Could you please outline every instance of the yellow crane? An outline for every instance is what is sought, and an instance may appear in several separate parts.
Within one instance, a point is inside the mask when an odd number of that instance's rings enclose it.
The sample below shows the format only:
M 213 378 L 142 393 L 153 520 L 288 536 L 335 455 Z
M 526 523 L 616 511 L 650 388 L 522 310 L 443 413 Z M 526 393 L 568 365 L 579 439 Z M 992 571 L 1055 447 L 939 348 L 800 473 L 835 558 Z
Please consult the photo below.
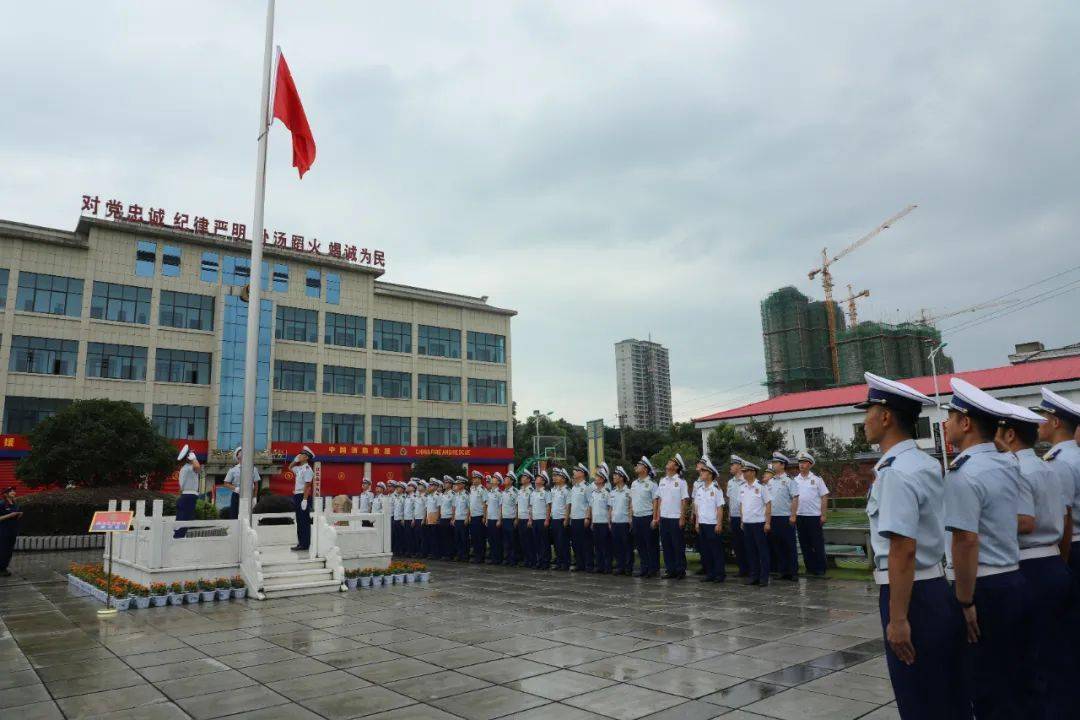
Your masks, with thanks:
M 847 284 L 848 293 L 848 297 L 843 299 L 842 302 L 846 302 L 848 306 L 848 315 L 851 326 L 853 327 L 858 324 L 857 313 L 856 300 L 870 296 L 870 292 L 867 288 L 857 293 L 854 292 L 852 284 Z
M 917 205 L 911 204 L 885 221 L 876 228 L 840 251 L 830 259 L 827 248 L 822 248 L 822 264 L 808 273 L 809 280 L 813 280 L 817 275 L 821 273 L 827 314 L 827 321 L 829 337 L 829 346 L 834 380 L 838 380 L 840 376 L 835 313 L 835 303 L 833 297 L 833 282 L 830 269 L 831 265 L 865 244 L 903 218 L 915 209 Z

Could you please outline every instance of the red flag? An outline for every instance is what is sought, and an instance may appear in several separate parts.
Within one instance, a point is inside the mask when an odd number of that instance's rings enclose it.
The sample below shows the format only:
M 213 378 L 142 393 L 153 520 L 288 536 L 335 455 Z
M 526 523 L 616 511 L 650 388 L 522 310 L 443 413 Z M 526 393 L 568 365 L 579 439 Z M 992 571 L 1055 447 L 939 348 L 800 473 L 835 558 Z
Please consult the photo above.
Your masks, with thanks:
M 316 154 L 316 146 L 297 90 L 287 64 L 279 46 L 277 50 L 276 75 L 274 88 L 272 117 L 280 119 L 292 134 L 293 156 L 293 166 L 297 168 L 301 178 L 314 162 Z

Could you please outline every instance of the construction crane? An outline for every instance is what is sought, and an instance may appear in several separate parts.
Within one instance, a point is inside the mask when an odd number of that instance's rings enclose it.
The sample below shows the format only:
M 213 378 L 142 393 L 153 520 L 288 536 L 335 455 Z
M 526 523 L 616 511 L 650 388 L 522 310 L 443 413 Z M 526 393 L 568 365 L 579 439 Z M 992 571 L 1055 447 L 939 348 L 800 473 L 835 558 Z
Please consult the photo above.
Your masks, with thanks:
M 829 338 L 829 346 L 834 380 L 838 381 L 840 376 L 835 311 L 835 304 L 832 292 L 834 286 L 830 269 L 831 265 L 855 250 L 861 247 L 913 211 L 918 205 L 911 204 L 856 241 L 839 252 L 830 259 L 827 248 L 822 248 L 822 264 L 808 273 L 809 280 L 813 280 L 817 275 L 821 273 L 826 306 Z
M 1014 299 L 1011 300 L 983 302 L 953 311 L 947 311 L 937 314 L 930 314 L 927 308 L 922 308 L 918 317 L 915 322 L 929 326 L 933 325 L 940 321 L 968 313 L 977 312 L 984 309 L 1009 306 L 1021 301 Z
M 846 302 L 848 306 L 848 313 L 851 326 L 854 327 L 858 323 L 856 301 L 861 298 L 870 296 L 870 291 L 866 289 L 854 294 L 852 283 L 847 285 L 848 293 L 848 297 L 843 299 L 842 302 Z

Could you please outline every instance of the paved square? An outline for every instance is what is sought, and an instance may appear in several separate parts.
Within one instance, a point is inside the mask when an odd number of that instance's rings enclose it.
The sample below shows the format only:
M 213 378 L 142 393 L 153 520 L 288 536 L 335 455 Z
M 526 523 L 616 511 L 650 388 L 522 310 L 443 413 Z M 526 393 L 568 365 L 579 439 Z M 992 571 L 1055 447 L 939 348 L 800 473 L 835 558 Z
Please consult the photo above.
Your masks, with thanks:
M 808 580 L 761 589 L 732 584 L 720 585 L 547 572 L 432 562 L 432 583 L 269 601 L 239 601 L 127 611 L 108 621 L 96 618 L 97 602 L 71 593 L 64 577 L 68 561 L 93 562 L 98 553 L 17 554 L 11 578 L 0 580 L 0 712 L 17 718 L 271 718 L 490 720 L 662 720 L 859 718 L 893 720 L 898 717 L 885 669 L 874 587 L 860 582 Z

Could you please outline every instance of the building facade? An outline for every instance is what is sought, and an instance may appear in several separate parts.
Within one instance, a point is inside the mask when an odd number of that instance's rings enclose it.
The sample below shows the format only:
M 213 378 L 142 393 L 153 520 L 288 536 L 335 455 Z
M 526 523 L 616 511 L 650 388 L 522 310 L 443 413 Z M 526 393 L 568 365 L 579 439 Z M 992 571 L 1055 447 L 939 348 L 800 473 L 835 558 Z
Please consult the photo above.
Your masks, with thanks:
M 74 232 L 0 221 L 0 414 L 9 449 L 39 421 L 75 399 L 106 398 L 131 401 L 171 440 L 189 442 L 200 454 L 224 456 L 241 442 L 247 304 L 241 294 L 249 278 L 249 244 L 217 235 L 82 216 Z M 268 244 L 264 246 L 257 388 L 256 449 L 282 464 L 303 444 L 310 444 L 324 460 L 323 482 L 341 491 L 358 491 L 361 477 L 404 477 L 412 460 L 435 454 L 505 469 L 512 455 L 511 311 L 491 306 L 485 299 L 383 282 L 383 269 Z M 6 471 L 0 454 L 0 476 L 11 473 L 10 451 Z
M 659 343 L 628 339 L 615 344 L 617 391 L 617 403 L 620 425 L 637 429 L 648 429 L 659 430 L 668 428 L 672 423 L 671 388 L 668 350 Z

